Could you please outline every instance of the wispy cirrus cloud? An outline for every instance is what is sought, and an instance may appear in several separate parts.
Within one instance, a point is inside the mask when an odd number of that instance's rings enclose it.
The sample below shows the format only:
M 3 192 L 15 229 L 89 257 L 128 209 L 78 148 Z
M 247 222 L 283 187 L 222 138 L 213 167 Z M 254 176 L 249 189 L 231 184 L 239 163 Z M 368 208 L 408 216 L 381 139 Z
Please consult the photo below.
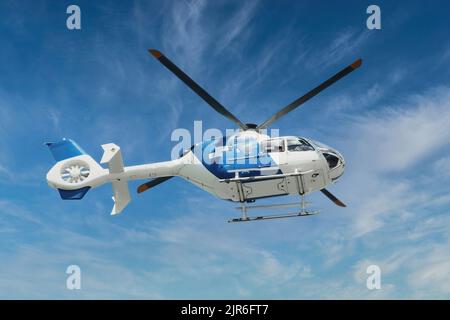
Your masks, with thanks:
M 395 178 L 398 174 L 407 170 L 416 170 L 418 166 L 432 156 L 434 152 L 440 148 L 447 146 L 450 140 L 450 131 L 447 125 L 450 120 L 449 104 L 450 92 L 448 88 L 444 87 L 431 90 L 424 94 L 412 97 L 406 102 L 399 106 L 390 106 L 383 109 L 378 108 L 376 112 L 369 111 L 363 116 L 352 117 L 348 120 L 352 123 L 347 135 L 349 140 L 345 147 L 348 151 L 343 153 L 350 159 L 352 169 L 348 174 L 344 189 L 348 188 L 347 194 L 355 202 L 359 203 L 355 213 L 355 234 L 360 236 L 378 229 L 384 226 L 386 222 L 397 219 L 401 222 L 401 211 L 428 201 L 435 196 L 421 188 L 416 188 L 422 182 L 417 175 L 410 175 L 401 179 Z M 365 189 L 353 190 L 353 185 L 365 185 Z M 423 179 L 422 184 L 427 182 Z
M 353 27 L 341 30 L 335 33 L 329 40 L 328 44 L 308 55 L 302 60 L 307 68 L 313 69 L 322 68 L 327 68 L 333 64 L 340 63 L 345 59 L 353 59 L 358 58 L 355 55 L 367 42 L 370 37 L 373 33 L 366 29 L 357 29 Z M 351 60 L 345 62 L 353 62 Z
M 254 0 L 246 1 L 241 7 L 240 6 L 231 18 L 220 28 L 221 37 L 216 45 L 216 54 L 222 51 L 230 46 L 234 46 L 234 42 L 240 42 L 241 47 L 244 40 L 245 42 L 245 38 L 240 41 L 239 40 L 243 33 L 248 36 L 250 32 L 249 25 L 256 12 L 258 4 L 258 1 Z
M 361 159 L 361 162 L 366 163 L 371 160 L 377 165 L 372 168 L 375 170 L 379 169 L 387 172 L 393 170 L 403 170 L 431 155 L 433 151 L 448 144 L 450 140 L 450 128 L 448 124 L 450 120 L 449 104 L 450 92 L 448 88 L 444 87 L 431 90 L 424 95 L 410 96 L 409 101 L 399 106 L 389 107 L 372 112 L 365 117 L 354 117 L 357 129 L 366 136 L 360 140 L 362 144 L 371 146 L 366 158 Z
M 447 154 L 445 157 L 441 158 L 434 162 L 433 166 L 434 174 L 443 178 L 443 180 L 450 180 L 450 155 Z
M 302 262 L 300 258 L 287 260 L 271 250 L 262 248 L 261 244 L 257 244 L 245 240 L 246 231 L 242 230 L 224 229 L 223 220 L 204 213 L 195 213 L 191 208 L 189 215 L 168 222 L 156 229 L 157 238 L 161 243 L 160 259 L 166 267 L 167 271 L 173 274 L 175 278 L 184 277 L 192 277 L 197 278 L 200 273 L 205 280 L 220 277 L 221 281 L 234 283 L 234 277 L 238 275 L 241 280 L 231 293 L 258 296 L 262 297 L 270 293 L 275 293 L 290 283 L 294 283 L 293 286 L 298 286 L 302 280 L 312 276 L 311 267 Z M 239 271 L 234 267 L 240 265 Z M 256 238 L 260 238 L 259 231 Z
M 210 36 L 202 24 L 203 20 L 203 14 L 206 8 L 207 1 L 196 1 L 174 2 L 170 9 L 170 15 L 164 18 L 162 34 L 162 42 L 164 46 L 170 53 L 177 57 L 178 61 L 183 64 L 189 64 L 190 67 L 198 65 L 202 58 L 203 53 L 210 40 Z

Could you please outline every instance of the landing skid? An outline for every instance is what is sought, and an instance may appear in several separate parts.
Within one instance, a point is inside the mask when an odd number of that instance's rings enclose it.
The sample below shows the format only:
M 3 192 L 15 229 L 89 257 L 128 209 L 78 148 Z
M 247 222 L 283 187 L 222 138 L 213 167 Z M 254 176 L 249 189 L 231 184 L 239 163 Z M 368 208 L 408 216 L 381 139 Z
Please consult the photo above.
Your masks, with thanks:
M 319 214 L 320 210 L 308 211 L 305 209 L 307 202 L 304 201 L 304 197 L 305 196 L 301 195 L 301 203 L 278 204 L 272 205 L 250 206 L 247 207 L 244 202 L 238 207 L 235 209 L 241 210 L 242 214 L 241 218 L 235 218 L 228 220 L 228 223 L 241 222 L 246 222 L 264 220 L 278 219 L 294 217 L 301 217 Z M 275 214 L 270 215 L 254 216 L 247 216 L 247 210 L 254 209 L 278 208 L 295 207 L 300 205 L 300 211 L 295 213 Z
M 296 213 L 295 213 L 282 214 L 276 215 L 277 214 L 271 215 L 249 217 L 234 218 L 227 221 L 230 223 L 239 222 L 245 222 L 261 220 L 279 219 L 283 218 L 298 217 L 302 217 L 306 216 L 315 215 L 319 213 L 318 209 L 315 211 L 307 211 Z

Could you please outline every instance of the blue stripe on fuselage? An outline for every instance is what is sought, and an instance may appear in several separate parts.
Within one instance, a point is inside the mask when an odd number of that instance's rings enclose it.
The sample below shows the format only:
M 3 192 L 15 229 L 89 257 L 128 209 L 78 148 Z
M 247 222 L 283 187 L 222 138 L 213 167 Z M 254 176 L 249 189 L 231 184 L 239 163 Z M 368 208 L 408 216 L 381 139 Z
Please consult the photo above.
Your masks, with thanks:
M 217 147 L 222 146 L 218 140 L 206 140 L 193 147 L 192 151 L 197 158 L 207 170 L 220 179 L 234 178 L 235 174 L 232 170 L 242 170 L 239 175 L 240 177 L 259 176 L 261 175 L 261 170 L 250 170 L 252 169 L 267 168 L 274 167 L 275 173 L 280 174 L 281 172 L 276 164 L 270 156 L 266 152 L 265 154 L 259 153 L 259 143 L 256 141 L 251 141 L 246 145 L 233 144 L 230 150 L 221 152 L 220 154 L 216 154 L 217 158 L 211 159 L 209 158 L 209 154 L 214 153 Z M 245 153 L 244 146 L 252 151 Z M 245 169 L 251 169 L 246 172 Z

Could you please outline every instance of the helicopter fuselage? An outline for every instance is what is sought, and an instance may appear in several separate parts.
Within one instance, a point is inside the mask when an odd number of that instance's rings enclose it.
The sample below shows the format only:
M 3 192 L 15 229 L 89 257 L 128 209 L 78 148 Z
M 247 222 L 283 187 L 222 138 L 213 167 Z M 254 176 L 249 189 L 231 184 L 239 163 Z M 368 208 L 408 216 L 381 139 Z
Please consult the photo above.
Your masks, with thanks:
M 303 195 L 323 189 L 328 185 L 336 181 L 344 172 L 345 162 L 341 154 L 335 150 L 312 140 L 296 136 L 270 137 L 253 130 L 245 130 L 227 138 L 205 140 L 182 152 L 179 158 L 168 161 L 131 166 L 124 166 L 121 158 L 120 147 L 114 144 L 101 145 L 105 151 L 101 161 L 108 164 L 108 170 L 102 167 L 71 140 L 65 140 L 49 145 L 57 162 L 46 176 L 49 185 L 59 190 L 63 199 L 81 199 L 88 190 L 110 182 L 113 184 L 114 197 L 116 205 L 112 212 L 118 213 L 130 202 L 127 181 L 152 178 L 157 179 L 176 176 L 181 177 L 219 198 L 236 202 L 253 202 L 258 199 L 286 195 Z
M 182 163 L 178 170 L 177 175 L 189 181 L 204 190 L 222 199 L 240 202 L 252 202 L 256 199 L 293 194 L 305 194 L 322 189 L 334 182 L 343 174 L 345 166 L 344 158 L 335 150 L 308 139 L 295 136 L 288 136 L 272 138 L 253 131 L 245 131 L 240 134 L 221 140 L 210 140 L 199 143 L 183 154 L 181 158 L 177 161 Z

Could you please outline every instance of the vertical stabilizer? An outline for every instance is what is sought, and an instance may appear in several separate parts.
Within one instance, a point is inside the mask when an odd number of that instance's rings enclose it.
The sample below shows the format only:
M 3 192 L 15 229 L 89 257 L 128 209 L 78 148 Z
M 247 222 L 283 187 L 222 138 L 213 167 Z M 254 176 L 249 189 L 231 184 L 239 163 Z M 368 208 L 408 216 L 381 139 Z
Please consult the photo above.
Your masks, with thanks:
M 114 206 L 111 212 L 111 215 L 115 215 L 120 213 L 128 204 L 131 200 L 128 185 L 128 181 L 126 178 L 122 178 L 116 180 L 112 182 L 113 196 Z M 102 155 L 101 163 L 108 163 L 109 173 L 111 174 L 115 174 L 124 172 L 124 166 L 122 157 L 120 147 L 112 143 L 102 145 L 104 152 L 103 157 Z

